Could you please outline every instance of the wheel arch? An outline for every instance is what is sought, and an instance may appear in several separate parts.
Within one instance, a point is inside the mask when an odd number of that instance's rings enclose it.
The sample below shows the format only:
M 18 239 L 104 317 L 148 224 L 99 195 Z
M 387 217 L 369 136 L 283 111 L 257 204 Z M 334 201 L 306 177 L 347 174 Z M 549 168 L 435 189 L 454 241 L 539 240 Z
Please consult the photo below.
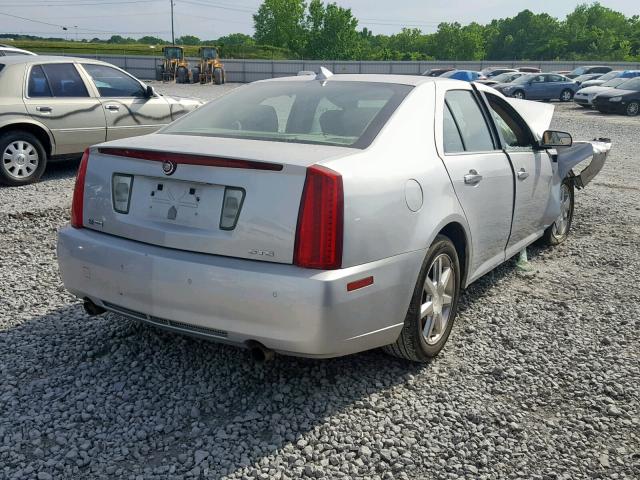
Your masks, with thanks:
M 462 224 L 456 221 L 451 221 L 440 229 L 439 233 L 437 234 L 445 236 L 450 239 L 454 246 L 458 255 L 461 269 L 461 288 L 465 288 L 468 275 L 470 255 L 470 244 L 466 229 Z
M 26 131 L 34 135 L 42 144 L 48 156 L 55 154 L 55 142 L 50 132 L 43 126 L 36 123 L 26 122 L 17 122 L 9 124 L 0 127 L 0 134 L 12 131 Z

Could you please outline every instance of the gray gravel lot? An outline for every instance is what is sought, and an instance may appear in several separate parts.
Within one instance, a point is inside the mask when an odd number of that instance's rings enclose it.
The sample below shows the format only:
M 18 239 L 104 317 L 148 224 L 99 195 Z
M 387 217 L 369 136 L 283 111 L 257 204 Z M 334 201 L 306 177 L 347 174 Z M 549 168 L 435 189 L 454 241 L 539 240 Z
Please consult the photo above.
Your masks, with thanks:
M 520 273 L 511 261 L 473 284 L 463 296 L 457 323 L 442 355 L 426 366 L 406 363 L 374 351 L 339 359 L 318 361 L 281 357 L 265 365 L 253 363 L 245 351 L 170 334 L 114 316 L 86 317 L 79 302 L 64 291 L 58 276 L 55 254 L 56 230 L 66 223 L 76 163 L 51 167 L 39 185 L 0 189 L 0 478 L 46 479 L 123 478 L 407 478 L 640 479 L 640 174 L 638 150 L 640 119 L 606 116 L 569 105 L 558 105 L 553 126 L 574 133 L 576 138 L 611 137 L 615 145 L 605 169 L 587 189 L 577 193 L 573 234 L 566 243 L 554 249 L 530 248 L 531 273 Z M 208 98 L 233 87 L 157 86 L 160 91 Z

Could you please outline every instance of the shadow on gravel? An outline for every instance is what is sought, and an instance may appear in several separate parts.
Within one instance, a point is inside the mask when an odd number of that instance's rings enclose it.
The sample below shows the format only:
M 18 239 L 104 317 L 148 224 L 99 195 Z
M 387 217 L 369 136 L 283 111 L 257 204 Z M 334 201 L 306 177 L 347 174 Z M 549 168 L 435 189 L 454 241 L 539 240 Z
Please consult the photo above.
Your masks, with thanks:
M 172 334 L 110 314 L 100 317 L 88 317 L 77 303 L 35 318 L 0 334 L 0 371 L 3 381 L 0 385 L 0 431 L 13 440 L 13 450 L 31 459 L 38 448 L 45 452 L 35 454 L 44 460 L 55 458 L 60 472 L 68 475 L 67 466 L 80 474 L 102 474 L 107 465 L 118 466 L 123 474 L 141 465 L 168 470 L 174 464 L 176 474 L 190 472 L 198 464 L 219 476 L 256 463 L 327 421 L 336 421 L 346 409 L 372 408 L 367 399 L 372 393 L 385 398 L 390 389 L 430 366 L 408 363 L 375 351 L 347 357 L 319 361 L 280 356 L 265 364 L 256 364 L 245 350 Z M 72 446 L 88 441 L 91 445 L 87 461 L 68 452 Z M 0 454 L 0 462 L 11 468 L 12 462 Z M 192 454 L 202 450 L 205 460 Z
M 80 161 L 80 157 L 71 159 L 56 161 L 48 163 L 47 167 L 40 181 L 41 182 L 46 182 L 52 180 L 75 177 Z

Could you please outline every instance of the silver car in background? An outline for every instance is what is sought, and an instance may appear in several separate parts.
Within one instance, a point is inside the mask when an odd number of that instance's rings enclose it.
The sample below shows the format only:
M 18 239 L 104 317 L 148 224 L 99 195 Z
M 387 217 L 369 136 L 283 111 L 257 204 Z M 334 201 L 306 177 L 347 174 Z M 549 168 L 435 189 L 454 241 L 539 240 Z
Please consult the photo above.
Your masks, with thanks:
M 179 99 L 156 94 L 153 89 L 115 66 L 90 59 L 63 57 L 21 55 L 0 58 L 0 183 L 20 185 L 37 181 L 44 171 L 48 160 L 80 155 L 88 146 L 106 141 L 151 133 L 201 105 L 201 101 L 193 99 Z
M 171 330 L 249 347 L 260 356 L 276 352 L 313 357 L 339 356 L 378 347 L 405 359 L 424 361 L 441 351 L 452 329 L 461 290 L 541 237 L 551 245 L 564 241 L 570 230 L 574 206 L 574 188 L 583 188 L 602 168 L 610 147 L 610 142 L 573 142 L 568 133 L 547 131 L 554 106 L 506 98 L 491 88 L 460 81 L 420 76 L 368 75 L 333 75 L 325 71 L 317 75 L 266 80 L 242 87 L 188 115 L 155 134 L 101 144 L 86 151 L 79 170 L 73 202 L 71 225 L 59 231 L 58 261 L 65 288 L 83 300 L 90 315 L 110 311 Z M 588 165 L 578 173 L 572 169 L 586 159 Z

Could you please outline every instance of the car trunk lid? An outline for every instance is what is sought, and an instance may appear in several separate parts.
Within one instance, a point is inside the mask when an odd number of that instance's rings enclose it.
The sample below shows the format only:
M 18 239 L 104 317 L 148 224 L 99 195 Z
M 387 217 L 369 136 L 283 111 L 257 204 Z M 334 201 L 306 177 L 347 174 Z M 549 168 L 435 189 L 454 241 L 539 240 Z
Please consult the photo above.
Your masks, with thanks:
M 86 178 L 83 222 L 85 227 L 129 239 L 174 249 L 281 263 L 292 263 L 299 206 L 308 166 L 352 154 L 359 150 L 342 147 L 181 135 L 154 134 L 100 145 L 91 152 Z M 128 208 L 115 208 L 115 198 L 121 199 L 125 192 L 129 194 Z

